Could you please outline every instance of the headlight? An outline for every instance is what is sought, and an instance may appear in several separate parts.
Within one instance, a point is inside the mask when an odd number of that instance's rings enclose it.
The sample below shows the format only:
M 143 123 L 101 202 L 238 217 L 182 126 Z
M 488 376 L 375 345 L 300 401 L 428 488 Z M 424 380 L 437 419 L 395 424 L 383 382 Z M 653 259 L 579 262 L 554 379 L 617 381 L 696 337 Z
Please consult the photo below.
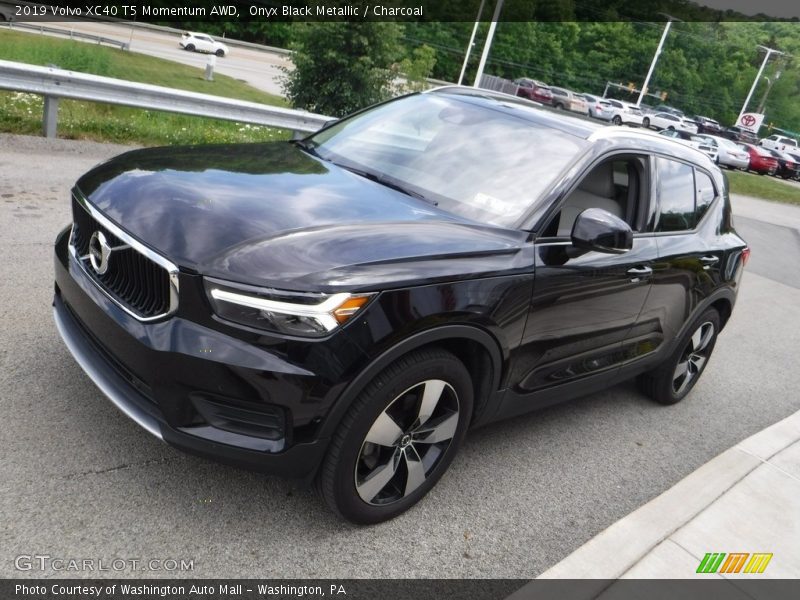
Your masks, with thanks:
M 216 315 L 224 319 L 252 327 L 282 333 L 301 336 L 325 336 L 345 323 L 363 307 L 374 294 L 353 294 L 345 293 L 329 294 L 292 292 L 234 284 L 206 277 L 204 281 L 207 294 Z

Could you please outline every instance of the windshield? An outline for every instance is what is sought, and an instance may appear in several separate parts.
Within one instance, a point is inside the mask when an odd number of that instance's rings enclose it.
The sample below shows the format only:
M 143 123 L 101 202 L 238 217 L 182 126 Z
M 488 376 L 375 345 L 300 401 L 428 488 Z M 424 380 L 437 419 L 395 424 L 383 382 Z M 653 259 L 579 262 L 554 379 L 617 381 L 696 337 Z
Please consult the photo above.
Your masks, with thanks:
M 496 107 L 486 106 L 484 98 L 478 103 L 467 98 L 438 93 L 411 96 L 381 105 L 338 123 L 312 137 L 306 142 L 320 157 L 384 184 L 425 199 L 452 213 L 481 222 L 507 227 L 516 224 L 526 212 L 540 203 L 542 193 L 588 144 L 585 139 L 530 121 L 525 115 L 538 109 L 517 104 L 496 101 Z

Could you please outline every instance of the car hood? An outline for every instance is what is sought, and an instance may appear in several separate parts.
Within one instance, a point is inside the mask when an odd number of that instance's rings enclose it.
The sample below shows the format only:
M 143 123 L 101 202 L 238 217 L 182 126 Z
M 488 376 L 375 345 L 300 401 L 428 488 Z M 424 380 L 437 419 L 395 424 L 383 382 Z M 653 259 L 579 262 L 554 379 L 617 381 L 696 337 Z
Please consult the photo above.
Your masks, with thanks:
M 183 270 L 240 282 L 296 290 L 366 289 L 463 277 L 475 277 L 523 269 L 532 263 L 521 255 L 527 233 L 483 225 L 452 214 L 312 156 L 287 142 L 162 148 L 130 151 L 96 167 L 77 181 L 78 192 L 129 233 L 180 266 Z

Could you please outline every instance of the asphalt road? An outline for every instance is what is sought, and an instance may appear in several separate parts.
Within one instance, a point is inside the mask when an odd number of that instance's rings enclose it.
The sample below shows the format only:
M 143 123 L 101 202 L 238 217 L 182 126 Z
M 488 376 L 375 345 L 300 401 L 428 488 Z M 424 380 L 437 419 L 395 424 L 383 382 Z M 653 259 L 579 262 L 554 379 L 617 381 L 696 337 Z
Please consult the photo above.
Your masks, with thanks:
M 108 38 L 124 42 L 130 42 L 131 51 L 169 60 L 195 67 L 204 72 L 209 55 L 195 52 L 188 52 L 178 47 L 179 35 L 126 25 L 88 21 L 78 22 L 47 22 L 46 26 L 61 28 Z M 280 80 L 283 67 L 291 67 L 291 62 L 286 55 L 247 48 L 230 46 L 228 56 L 216 60 L 215 72 L 233 77 L 247 83 L 253 87 L 272 94 L 283 95 Z M 20 27 L 17 31 L 40 35 Z
M 79 174 L 100 160 L 122 151 L 122 146 L 0 135 L 0 324 L 0 577 L 54 575 L 53 571 L 15 571 L 17 555 L 43 554 L 68 559 L 193 559 L 194 571 L 169 575 L 240 577 L 534 577 L 615 521 L 672 486 L 703 463 L 748 436 L 800 409 L 796 380 L 800 342 L 800 284 L 796 260 L 800 255 L 800 209 L 735 197 L 738 227 L 753 249 L 736 310 L 703 377 L 687 401 L 672 407 L 655 406 L 628 384 L 534 414 L 473 432 L 447 475 L 419 506 L 391 522 L 363 529 L 339 522 L 310 491 L 296 491 L 286 482 L 188 456 L 158 442 L 117 411 L 83 374 L 58 337 L 51 316 L 53 238 L 69 220 L 68 188 Z M 104 576 L 154 575 L 127 570 L 93 573 Z

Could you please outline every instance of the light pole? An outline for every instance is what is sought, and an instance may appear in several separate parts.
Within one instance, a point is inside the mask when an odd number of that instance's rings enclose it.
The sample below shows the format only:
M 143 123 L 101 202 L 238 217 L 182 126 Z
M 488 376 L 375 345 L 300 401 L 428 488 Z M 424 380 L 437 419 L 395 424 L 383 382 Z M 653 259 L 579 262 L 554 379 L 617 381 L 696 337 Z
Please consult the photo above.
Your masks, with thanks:
M 474 41 L 479 24 L 485 2 L 485 0 L 481 0 L 480 6 L 467 48 L 461 71 L 458 80 L 458 85 L 461 85 L 463 80 L 468 63 L 474 43 Z
M 498 19 L 504 3 L 504 0 L 498 0 L 495 9 L 484 46 L 474 82 L 473 87 L 479 87 L 486 61 L 487 61 L 495 31 Z
M 752 85 L 736 121 L 738 123 L 744 113 L 746 112 L 747 106 L 755 90 L 771 54 L 775 53 L 781 55 L 785 53 L 760 45 L 756 46 L 767 51 L 764 59 Z
M 666 38 L 671 26 L 672 20 L 680 20 L 668 15 L 664 15 L 669 17 L 664 29 L 659 43 L 655 53 L 645 80 L 636 103 L 637 108 L 641 104 L 642 100 L 648 89 L 648 85 L 661 52 Z

